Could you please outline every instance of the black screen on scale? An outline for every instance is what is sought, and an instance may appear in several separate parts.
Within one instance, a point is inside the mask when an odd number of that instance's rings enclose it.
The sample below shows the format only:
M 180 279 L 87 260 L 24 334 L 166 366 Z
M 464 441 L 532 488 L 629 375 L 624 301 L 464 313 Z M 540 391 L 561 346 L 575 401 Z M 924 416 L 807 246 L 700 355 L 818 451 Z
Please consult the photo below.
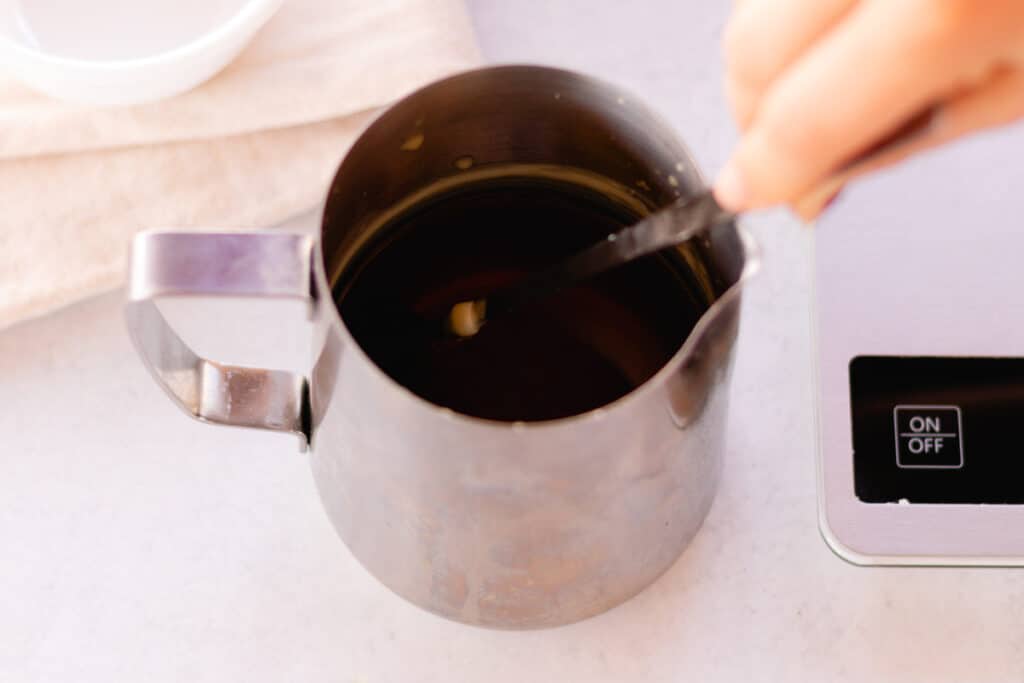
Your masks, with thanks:
M 1024 504 L 1024 358 L 926 357 L 861 356 L 853 359 L 849 368 L 851 397 L 855 493 L 861 501 L 871 503 L 996 504 Z

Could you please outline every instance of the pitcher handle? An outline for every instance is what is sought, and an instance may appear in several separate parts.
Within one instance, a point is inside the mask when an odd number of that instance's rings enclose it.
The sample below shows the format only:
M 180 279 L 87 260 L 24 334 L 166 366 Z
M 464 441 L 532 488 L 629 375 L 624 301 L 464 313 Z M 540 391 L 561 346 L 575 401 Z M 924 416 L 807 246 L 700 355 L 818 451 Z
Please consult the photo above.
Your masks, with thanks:
M 137 350 L 156 380 L 177 405 L 194 418 L 204 422 L 296 433 L 300 438 L 300 451 L 308 447 L 310 432 L 308 379 L 292 372 L 227 365 L 197 356 L 170 326 L 154 302 L 161 296 L 232 296 L 294 299 L 308 302 L 311 311 L 315 299 L 312 274 L 313 237 L 289 232 L 209 232 L 147 231 L 136 236 L 131 246 L 126 314 L 127 326 Z

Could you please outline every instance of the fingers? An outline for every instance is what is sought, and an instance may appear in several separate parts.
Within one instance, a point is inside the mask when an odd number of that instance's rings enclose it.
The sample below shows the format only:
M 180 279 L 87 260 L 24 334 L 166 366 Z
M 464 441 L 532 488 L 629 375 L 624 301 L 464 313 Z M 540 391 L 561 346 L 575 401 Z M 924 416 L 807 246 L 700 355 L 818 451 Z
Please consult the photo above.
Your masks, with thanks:
M 791 203 L 812 189 L 840 165 L 961 84 L 968 73 L 980 63 L 975 46 L 978 37 L 951 10 L 922 15 L 922 6 L 955 8 L 964 6 L 954 2 L 939 4 L 922 0 L 860 2 L 826 37 L 816 43 L 772 83 L 759 102 L 755 118 L 716 185 L 716 194 L 723 205 L 736 210 L 777 203 Z
M 736 119 L 741 128 L 746 128 L 752 117 L 758 101 L 768 85 L 818 39 L 832 27 L 856 4 L 856 0 L 746 0 L 734 13 L 726 29 L 723 43 L 727 70 L 727 89 Z
M 922 134 L 913 136 L 829 177 L 795 203 L 793 209 L 805 220 L 811 220 L 821 213 L 835 195 L 851 180 L 879 169 L 893 165 L 915 154 L 941 145 L 969 133 L 1010 123 L 1024 117 L 1024 68 L 1006 68 L 996 72 L 976 87 L 957 95 L 941 106 L 936 116 Z

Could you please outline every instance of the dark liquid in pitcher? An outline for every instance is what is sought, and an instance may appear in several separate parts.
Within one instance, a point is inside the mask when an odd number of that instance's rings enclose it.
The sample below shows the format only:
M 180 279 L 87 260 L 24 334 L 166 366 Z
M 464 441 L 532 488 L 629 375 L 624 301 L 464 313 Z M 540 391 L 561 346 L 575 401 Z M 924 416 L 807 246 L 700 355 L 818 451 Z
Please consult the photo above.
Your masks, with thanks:
M 580 414 L 618 399 L 655 374 L 678 350 L 707 305 L 696 280 L 675 251 L 652 255 L 527 305 L 485 324 L 475 336 L 461 339 L 443 335 L 441 320 L 454 303 L 481 297 L 554 263 L 638 220 L 636 213 L 592 190 L 568 183 L 542 180 L 504 179 L 476 182 L 423 202 L 378 231 L 381 237 L 360 252 L 335 287 L 335 297 L 346 324 L 362 348 L 392 378 L 425 399 L 463 414 L 504 421 L 538 421 Z M 404 324 L 413 314 L 417 320 L 437 320 L 429 335 L 416 326 Z

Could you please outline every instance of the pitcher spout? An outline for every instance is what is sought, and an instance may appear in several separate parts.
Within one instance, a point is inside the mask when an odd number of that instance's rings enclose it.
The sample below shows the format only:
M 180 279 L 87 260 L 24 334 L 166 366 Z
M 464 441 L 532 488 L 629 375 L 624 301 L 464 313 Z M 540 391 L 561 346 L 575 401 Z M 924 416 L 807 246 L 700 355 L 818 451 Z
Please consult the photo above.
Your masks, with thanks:
M 704 234 L 692 240 L 694 248 L 699 252 L 699 261 L 706 265 L 702 270 L 703 280 L 709 295 L 710 303 L 678 352 L 673 376 L 667 384 L 670 415 L 678 427 L 683 428 L 692 423 L 702 412 L 714 386 L 727 381 L 731 366 L 731 358 L 739 328 L 742 290 L 760 268 L 761 254 L 759 246 L 747 230 L 734 220 L 709 226 Z

